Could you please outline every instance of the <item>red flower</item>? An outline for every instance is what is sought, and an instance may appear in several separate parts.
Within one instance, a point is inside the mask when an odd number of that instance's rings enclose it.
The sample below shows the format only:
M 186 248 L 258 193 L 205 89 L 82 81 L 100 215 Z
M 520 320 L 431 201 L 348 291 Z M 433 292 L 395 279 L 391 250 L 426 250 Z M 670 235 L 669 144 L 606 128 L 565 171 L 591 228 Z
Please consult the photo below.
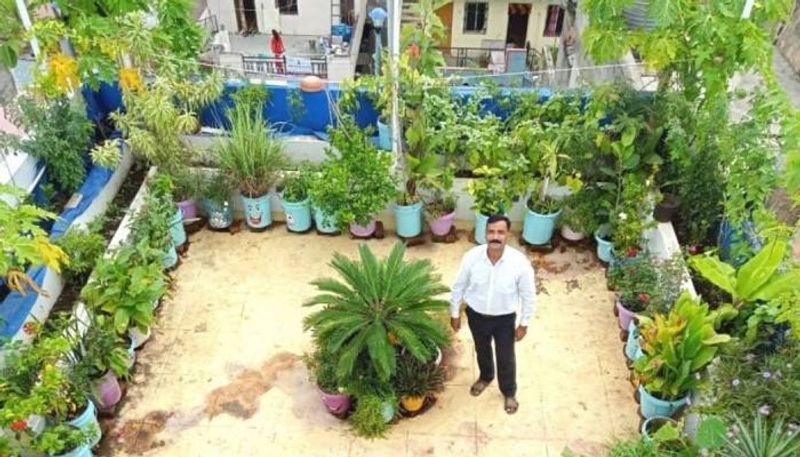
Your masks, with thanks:
M 23 432 L 27 430 L 28 426 L 27 422 L 24 420 L 20 420 L 13 422 L 10 426 L 11 430 L 15 432 Z
M 38 324 L 35 322 L 30 321 L 32 322 L 26 322 L 23 326 L 23 330 L 26 335 L 30 335 L 30 336 L 34 335 L 39 332 L 38 331 Z
M 639 249 L 635 248 L 629 248 L 627 251 L 627 257 L 632 258 L 637 256 L 639 252 Z
M 418 46 L 414 43 L 412 43 L 409 47 L 409 53 L 411 57 L 415 58 L 419 58 L 420 56 L 420 50 Z
M 645 293 L 641 293 L 640 295 L 639 293 L 639 299 L 642 303 L 646 305 L 649 304 L 650 300 L 650 298 L 649 294 Z

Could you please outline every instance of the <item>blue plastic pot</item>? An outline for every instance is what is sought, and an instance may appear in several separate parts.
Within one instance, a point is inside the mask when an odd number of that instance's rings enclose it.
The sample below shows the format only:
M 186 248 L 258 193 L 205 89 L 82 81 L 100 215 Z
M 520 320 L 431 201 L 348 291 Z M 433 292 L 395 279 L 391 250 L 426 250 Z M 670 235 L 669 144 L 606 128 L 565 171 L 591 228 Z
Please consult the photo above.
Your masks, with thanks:
M 331 216 L 327 216 L 327 222 L 325 219 L 325 215 L 320 209 L 314 208 L 314 220 L 316 224 L 317 230 L 323 233 L 334 233 L 338 231 L 336 224 L 335 218 Z
M 209 225 L 215 229 L 226 229 L 233 223 L 233 211 L 231 205 L 227 201 L 222 204 L 219 204 L 210 200 L 205 200 L 204 204 L 208 218 Z
M 394 417 L 395 413 L 395 405 L 388 401 L 383 403 L 383 417 L 386 423 L 390 422 Z
M 720 257 L 725 261 L 733 263 L 735 267 L 747 263 L 748 257 L 741 255 L 734 257 L 734 245 L 744 242 L 750 245 L 754 253 L 758 252 L 764 247 L 761 241 L 757 236 L 754 225 L 751 221 L 746 222 L 741 228 L 735 229 L 730 225 L 729 221 L 726 219 L 721 222 L 718 242 L 720 250 Z
M 672 401 L 667 401 L 659 399 L 653 396 L 646 391 L 643 386 L 639 386 L 640 402 L 640 410 L 643 417 L 647 419 L 659 416 L 666 417 L 671 417 L 688 404 L 688 395 L 684 398 Z
M 412 205 L 404 206 L 396 205 L 394 209 L 396 220 L 396 231 L 399 236 L 406 238 L 417 237 L 422 231 L 422 218 L 423 206 L 421 202 L 419 202 Z
M 541 214 L 528 209 L 524 222 L 523 229 L 523 239 L 528 243 L 532 245 L 544 245 L 549 244 L 554 232 L 556 223 L 562 211 L 560 209 L 556 212 L 551 214 Z
M 68 422 L 68 424 L 88 433 L 92 433 L 92 440 L 87 444 L 89 448 L 96 446 L 99 442 L 102 436 L 101 431 L 97 417 L 97 412 L 95 406 L 91 401 L 87 400 L 87 407 L 80 416 Z
M 163 265 L 164 269 L 169 269 L 173 267 L 177 264 L 178 260 L 178 255 L 176 250 L 174 244 L 169 246 L 165 252 L 163 259 Z
M 245 220 L 249 228 L 258 229 L 264 228 L 272 224 L 271 209 L 271 199 L 269 194 L 265 194 L 265 195 L 253 198 L 242 196 L 245 210 Z
M 377 125 L 379 137 L 378 142 L 378 147 L 383 150 L 388 151 L 392 151 L 391 137 L 392 135 L 390 126 L 378 120 Z
M 613 258 L 613 252 L 612 250 L 613 246 L 611 242 L 601 238 L 599 234 L 595 231 L 595 239 L 597 243 L 597 255 L 600 260 L 606 263 L 612 262 Z
M 183 215 L 180 209 L 177 209 L 170 221 L 170 231 L 174 245 L 179 246 L 183 245 L 187 241 L 187 237 L 183 223 Z
M 486 244 L 486 228 L 489 216 L 476 212 L 475 234 L 475 242 L 478 244 Z
M 639 329 L 635 322 L 631 321 L 628 327 L 628 338 L 625 347 L 625 354 L 628 359 L 635 362 L 636 360 L 644 355 L 639 344 L 639 338 L 640 334 Z
M 88 445 L 84 445 L 65 454 L 62 454 L 56 457 L 93 457 L 90 447 Z
M 288 230 L 295 232 L 304 232 L 310 229 L 312 221 L 310 201 L 307 197 L 305 200 L 298 202 L 289 202 L 282 199 L 282 204 L 286 219 Z

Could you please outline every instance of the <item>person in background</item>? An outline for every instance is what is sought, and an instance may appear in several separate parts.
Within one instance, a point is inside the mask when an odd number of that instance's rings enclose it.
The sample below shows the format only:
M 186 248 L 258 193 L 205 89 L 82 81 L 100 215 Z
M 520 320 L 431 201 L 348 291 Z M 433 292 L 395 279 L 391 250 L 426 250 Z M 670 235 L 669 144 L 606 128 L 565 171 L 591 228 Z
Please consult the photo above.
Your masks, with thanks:
M 278 73 L 285 73 L 283 59 L 285 51 L 285 47 L 282 38 L 280 34 L 277 30 L 273 29 L 272 34 L 270 45 L 273 56 L 277 59 L 281 59 L 281 61 L 277 63 Z
M 474 396 L 480 395 L 495 377 L 495 365 L 491 347 L 493 341 L 497 362 L 497 373 L 499 388 L 505 398 L 504 409 L 509 414 L 513 414 L 518 410 L 516 375 L 515 342 L 524 338 L 535 310 L 535 290 L 534 271 L 529 258 L 522 252 L 507 245 L 510 227 L 510 220 L 502 215 L 494 215 L 488 218 L 486 236 L 488 243 L 472 248 L 464 255 L 458 276 L 452 288 L 451 313 L 451 326 L 456 333 L 461 328 L 461 303 L 466 302 L 466 314 L 474 342 L 480 374 L 478 380 L 471 386 L 470 393 Z M 522 311 L 517 325 L 517 310 Z

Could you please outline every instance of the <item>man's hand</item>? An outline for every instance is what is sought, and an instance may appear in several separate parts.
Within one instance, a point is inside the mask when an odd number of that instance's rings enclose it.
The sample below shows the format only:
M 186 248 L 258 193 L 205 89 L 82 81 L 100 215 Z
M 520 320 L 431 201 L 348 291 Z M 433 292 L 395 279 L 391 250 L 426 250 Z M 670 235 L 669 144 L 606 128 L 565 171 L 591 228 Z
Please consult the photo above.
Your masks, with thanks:
M 451 323 L 451 327 L 456 334 L 460 329 L 461 323 L 461 318 L 459 317 L 457 318 L 451 318 L 450 323 Z
M 527 326 L 523 326 L 521 325 L 516 328 L 515 335 L 515 340 L 518 341 L 522 340 L 526 335 L 527 333 Z

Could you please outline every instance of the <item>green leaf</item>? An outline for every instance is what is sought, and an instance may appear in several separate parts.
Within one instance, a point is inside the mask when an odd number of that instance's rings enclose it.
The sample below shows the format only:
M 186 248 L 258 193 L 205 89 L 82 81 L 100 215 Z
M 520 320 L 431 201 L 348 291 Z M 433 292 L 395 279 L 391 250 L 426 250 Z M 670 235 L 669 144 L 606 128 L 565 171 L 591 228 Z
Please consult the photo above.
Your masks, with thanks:
M 702 421 L 698 428 L 696 440 L 698 447 L 712 450 L 720 447 L 726 442 L 725 435 L 727 428 L 726 423 L 716 416 L 710 416 Z
M 770 301 L 778 298 L 785 294 L 790 293 L 797 290 L 800 283 L 800 268 L 795 268 L 778 277 L 773 277 L 768 283 L 763 286 L 753 295 L 752 299 L 755 300 Z
M 736 295 L 740 298 L 749 301 L 751 296 L 771 278 L 783 261 L 787 247 L 787 243 L 780 241 L 773 241 L 763 248 L 757 255 L 752 258 L 739 269 L 736 280 Z
M 718 287 L 736 297 L 736 277 L 735 279 L 736 270 L 730 265 L 722 261 L 718 257 L 704 256 L 695 256 L 690 259 L 690 265 L 704 277 Z

